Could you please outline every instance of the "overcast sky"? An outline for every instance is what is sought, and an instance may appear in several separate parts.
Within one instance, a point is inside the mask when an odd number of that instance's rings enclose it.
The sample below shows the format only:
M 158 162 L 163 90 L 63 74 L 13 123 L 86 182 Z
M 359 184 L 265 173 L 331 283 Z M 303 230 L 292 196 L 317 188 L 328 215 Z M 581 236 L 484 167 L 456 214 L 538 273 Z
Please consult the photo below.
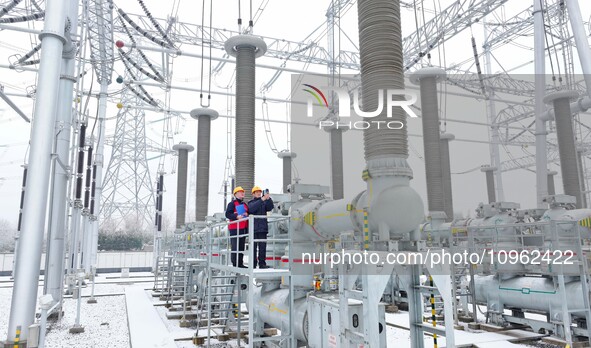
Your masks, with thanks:
M 325 28 L 325 12 L 331 1 L 304 0 L 290 1 L 269 0 L 254 28 L 254 33 L 262 36 L 297 41 L 314 42 L 323 47 L 327 46 L 327 37 L 321 35 Z M 17 224 L 22 168 L 27 154 L 30 126 L 5 104 L 0 101 L 0 217 Z M 485 104 L 481 101 L 450 97 L 442 103 L 441 117 L 451 120 L 445 124 L 446 131 L 453 133 L 459 139 L 451 144 L 452 173 L 466 172 L 489 161 L 489 146 L 482 142 L 488 139 L 486 126 L 452 122 L 453 119 L 487 123 Z M 286 124 L 257 122 L 256 155 L 256 183 L 278 193 L 281 188 L 281 162 L 272 149 L 281 150 L 288 148 L 288 129 Z M 168 105 L 171 109 L 186 111 L 199 107 L 199 90 L 201 83 L 201 59 L 180 56 L 174 59 L 172 85 L 197 89 L 193 91 L 172 90 L 169 95 L 160 87 L 146 87 L 153 97 L 164 102 L 169 97 Z M 223 198 L 220 194 L 225 172 L 224 168 L 228 156 L 233 157 L 233 149 L 227 147 L 228 126 L 234 123 L 221 118 L 213 122 L 209 213 L 220 212 Z M 472 47 L 470 39 L 473 34 L 480 50 L 484 37 L 482 25 L 477 23 L 445 43 L 445 50 L 433 50 L 432 64 L 449 67 L 461 63 L 462 68 L 475 72 Z M 523 36 L 494 51 L 493 73 L 517 67 L 512 73 L 531 74 L 533 70 L 532 36 Z M 486 200 L 484 174 L 478 170 L 453 175 L 454 204 L 456 212 L 464 214 L 474 210 L 479 202 Z M 273 120 L 296 120 L 299 115 L 290 115 L 289 99 L 291 73 L 283 72 L 265 96 L 287 101 L 263 103 L 257 99 L 257 118 L 268 117 Z M 521 170 L 504 174 L 506 200 L 521 203 L 522 207 L 533 208 L 535 204 L 535 173 Z M 201 2 L 185 0 L 168 1 L 144 0 L 152 13 L 160 19 L 175 14 L 181 22 L 201 24 Z M 425 180 L 420 120 L 410 120 L 409 127 L 410 163 L 416 176 L 411 184 L 426 200 Z M 0 64 L 9 64 L 14 54 L 23 54 L 34 46 L 37 39 L 31 34 L 2 30 L 0 34 Z M 337 42 L 343 50 L 355 51 L 358 42 L 356 5 L 342 16 L 340 28 L 336 34 Z M 213 27 L 237 30 L 238 0 L 215 0 L 213 12 Z M 35 83 L 35 74 L 31 72 L 18 72 L 1 69 L 0 82 L 7 92 L 22 94 Z M 174 219 L 176 188 L 175 159 L 168 155 L 163 164 L 166 172 L 164 213 Z M 186 115 L 181 119 L 174 118 L 170 124 L 174 137 L 169 143 L 186 142 L 196 146 L 196 122 Z M 162 113 L 148 111 L 145 116 L 147 137 L 158 143 L 162 142 L 164 125 Z M 234 64 L 226 64 L 221 72 L 212 79 L 212 90 L 220 92 L 232 92 Z M 486 19 L 493 21 L 510 17 L 530 6 L 532 1 L 512 0 Z M 211 106 L 223 115 L 234 115 L 234 98 L 213 94 Z M 345 167 L 351 178 L 345 189 L 347 197 L 351 197 L 358 192 L 360 168 Z M 536 152 L 534 148 L 501 147 L 501 161 L 516 157 Z M 416 29 L 414 10 L 403 8 L 403 36 L 407 36 Z M 117 96 L 113 93 L 108 109 L 107 135 L 114 134 Z M 287 61 L 286 68 L 326 73 L 326 66 Z M 329 184 L 328 171 L 320 170 L 312 175 L 301 177 L 302 182 Z M 141 9 L 135 0 L 115 1 L 116 6 L 129 13 L 141 14 Z M 275 73 L 272 69 L 259 68 L 257 72 L 257 89 L 269 82 Z M 32 114 L 33 99 L 14 96 L 13 100 L 28 115 Z M 426 2 L 425 17 L 428 21 L 433 15 L 433 3 L 445 8 L 454 1 Z M 285 62 L 264 56 L 256 61 L 260 64 L 279 66 Z M 591 15 L 591 2 L 580 1 L 585 22 Z M 181 45 L 181 51 L 200 54 L 202 49 L 197 46 Z M 298 156 L 295 166 L 324 159 Z M 150 164 L 152 181 L 155 180 L 159 159 L 151 159 Z M 161 65 L 161 54 L 145 51 L 154 64 Z M 248 21 L 248 1 L 242 1 L 242 15 L 244 22 Z M 113 80 L 124 71 L 123 64 L 116 62 Z M 114 93 L 122 87 L 114 82 L 108 90 Z M 111 147 L 105 147 L 106 163 L 110 160 Z M 214 49 L 213 57 L 223 57 L 224 51 Z M 96 101 L 91 98 L 88 110 L 96 110 Z M 580 72 L 578 58 L 575 57 L 575 71 Z M 253 5 L 255 13 L 261 1 L 255 0 Z M 35 22 L 34 28 L 42 29 L 42 22 Z M 156 158 L 158 153 L 148 153 L 147 158 Z M 85 91 L 91 87 L 88 80 L 84 85 Z M 190 201 L 189 210 L 194 210 L 194 201 Z M 557 190 L 562 190 L 558 175 Z M 424 11 L 418 11 L 420 22 Z M 506 105 L 498 105 L 496 109 L 501 110 Z M 344 69 L 341 73 L 355 73 Z M 92 87 L 95 92 L 98 88 L 96 83 Z M 327 135 L 323 144 L 329 144 Z M 257 96 L 264 95 L 258 89 Z

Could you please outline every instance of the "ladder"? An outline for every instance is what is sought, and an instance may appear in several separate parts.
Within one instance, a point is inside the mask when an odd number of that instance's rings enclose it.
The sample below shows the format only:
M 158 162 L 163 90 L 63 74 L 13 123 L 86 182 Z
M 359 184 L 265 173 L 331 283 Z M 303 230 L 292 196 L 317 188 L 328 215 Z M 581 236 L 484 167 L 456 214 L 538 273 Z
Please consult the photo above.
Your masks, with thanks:
M 562 231 L 559 234 L 558 223 L 552 228 L 552 235 L 553 243 L 559 251 L 562 248 L 569 249 L 573 254 L 569 265 L 557 264 L 558 275 L 554 279 L 563 297 L 562 302 L 562 308 L 563 314 L 562 322 L 564 338 L 568 344 L 576 343 L 575 334 L 575 330 L 579 331 L 584 331 L 584 335 L 587 336 L 586 342 L 591 342 L 591 307 L 589 299 L 589 285 L 588 281 L 589 269 L 589 260 L 586 256 L 590 249 L 583 247 L 580 222 L 572 228 L 570 233 Z M 581 308 L 574 309 L 568 308 L 567 301 L 567 296 L 565 284 L 565 274 L 571 274 L 579 277 L 580 284 L 583 295 Z M 577 328 L 573 328 L 571 315 L 576 312 L 585 314 L 584 322 L 577 323 Z M 565 273 L 564 267 L 570 267 Z M 563 256 L 561 261 L 565 261 Z
M 169 256 L 158 256 L 156 265 L 157 267 L 154 276 L 155 277 L 154 282 L 153 291 L 162 294 L 166 291 L 167 287 L 168 273 L 169 265 L 172 258 Z
M 452 294 L 454 309 L 454 321 L 457 325 L 460 315 L 460 309 L 464 317 L 472 317 L 473 322 L 477 322 L 477 308 L 474 295 L 475 286 L 474 281 L 475 270 L 473 265 L 468 262 L 459 265 L 451 264 L 453 274 L 452 279 Z M 470 249 L 469 246 L 474 244 L 471 239 L 472 235 L 468 236 L 467 229 L 461 227 L 452 229 L 451 239 L 452 239 L 451 251 L 456 252 L 462 252 L 465 250 L 475 251 Z M 462 283 L 464 279 L 469 279 L 469 287 L 463 287 Z M 469 304 L 472 304 L 472 310 L 469 309 Z
M 223 274 L 226 272 L 215 272 L 210 270 L 211 275 L 208 278 L 207 286 L 200 286 L 198 292 L 199 304 L 197 318 L 197 330 L 208 327 L 215 328 L 220 328 L 224 331 L 229 320 L 237 314 L 235 297 L 237 296 L 236 287 L 237 274 Z M 207 325 L 210 321 L 213 325 Z M 215 326 L 212 322 L 216 322 Z
M 169 284 L 167 297 L 166 302 L 166 307 L 172 307 L 175 299 L 183 298 L 184 296 L 187 276 L 186 263 L 184 260 L 172 260 L 170 269 L 169 270 Z

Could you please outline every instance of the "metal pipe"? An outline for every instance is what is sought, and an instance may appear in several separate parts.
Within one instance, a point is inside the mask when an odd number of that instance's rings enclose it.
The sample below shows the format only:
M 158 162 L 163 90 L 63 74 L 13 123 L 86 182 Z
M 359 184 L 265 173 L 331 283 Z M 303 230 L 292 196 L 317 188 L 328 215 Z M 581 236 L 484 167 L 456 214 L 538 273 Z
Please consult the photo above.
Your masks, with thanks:
M 40 35 L 42 46 L 34 113 L 35 122 L 32 126 L 29 160 L 29 169 L 28 188 L 25 194 L 22 229 L 20 240 L 21 245 L 27 245 L 27 253 L 18 252 L 17 257 L 13 293 L 18 295 L 12 297 L 8 329 L 8 342 L 14 342 L 16 330 L 19 325 L 22 329 L 20 338 L 25 341 L 28 336 L 28 328 L 34 322 L 43 238 L 46 214 L 51 160 L 50 152 L 52 148 L 53 134 L 56 116 L 62 51 L 65 41 L 63 36 L 64 31 L 65 15 L 67 10 L 65 1 L 48 0 L 46 4 L 46 14 L 43 31 Z
M 282 182 L 283 189 L 283 193 L 288 193 L 288 187 L 292 182 L 292 161 L 297 155 L 293 152 L 289 152 L 287 149 L 278 153 L 278 157 L 283 160 L 283 184 Z
M 534 59 L 535 81 L 535 118 L 536 154 L 536 182 L 537 204 L 538 208 L 545 208 L 544 198 L 547 196 L 547 158 L 546 137 L 547 133 L 546 126 L 546 121 L 543 115 L 545 111 L 545 106 L 543 100 L 545 96 L 545 58 L 545 32 L 544 21 L 543 2 L 539 0 L 533 0 L 534 32 Z
M 446 214 L 446 222 L 450 222 L 454 219 L 453 198 L 452 184 L 451 175 L 450 156 L 449 143 L 455 139 L 455 135 L 448 133 L 443 133 L 440 137 L 440 145 L 442 173 L 443 178 L 444 198 L 444 211 Z
M 80 268 L 84 268 L 86 270 L 87 265 L 89 262 L 89 255 L 88 251 L 89 247 L 91 230 L 90 227 L 90 193 L 92 178 L 92 159 L 93 148 L 92 146 L 93 140 L 91 140 L 91 144 L 88 149 L 87 154 L 87 161 L 85 179 L 84 206 L 82 213 L 82 237 L 80 255 Z
M 98 239 L 99 219 L 101 208 L 101 203 L 103 187 L 103 180 L 104 148 L 106 120 L 108 88 L 110 78 L 109 76 L 109 81 L 102 81 L 100 87 L 98 111 L 98 139 L 93 164 L 95 180 L 95 188 L 94 193 L 95 197 L 94 204 L 94 215 L 90 222 L 90 233 L 91 237 L 90 250 L 90 262 L 85 270 L 88 274 L 91 267 L 96 265 L 97 257 Z
M 130 84 L 155 87 L 172 89 L 196 92 L 200 92 L 201 90 L 197 88 L 166 84 L 164 85 L 160 83 L 145 81 L 129 80 L 125 80 L 123 84 Z M 265 96 L 256 96 L 255 99 L 260 100 L 264 100 L 285 103 L 290 103 L 303 105 L 307 105 L 307 102 L 301 101 L 282 99 Z M 506 103 L 510 105 L 521 105 L 530 107 L 534 106 L 530 103 L 522 102 L 511 100 L 495 98 L 489 98 L 489 100 Z M 463 97 L 474 99 L 474 94 L 447 91 L 447 95 Z M 459 122 L 480 125 L 485 125 L 490 126 L 492 125 L 480 122 L 473 122 L 461 120 L 454 120 L 447 117 L 446 122 Z M 214 95 L 229 96 L 235 96 L 235 93 L 216 91 L 211 90 L 210 94 Z M 419 90 L 419 88 L 411 85 L 404 87 L 408 90 Z M 509 129 L 518 129 L 522 130 L 528 128 L 524 127 L 508 126 Z M 151 110 L 162 111 L 162 108 L 147 108 L 146 110 Z M 303 70 L 302 70 L 297 73 L 306 74 L 311 74 Z M 85 90 L 84 95 L 90 95 L 92 94 L 86 91 Z M 183 113 L 189 114 L 191 111 L 184 111 Z M 545 113 L 545 114 L 547 118 L 547 113 Z M 503 128 L 507 128 L 505 125 Z M 582 110 L 586 111 L 587 109 Z
M 184 142 L 182 142 L 173 146 L 173 150 L 178 151 L 177 180 L 177 190 L 176 213 L 176 228 L 178 229 L 185 224 L 186 203 L 187 191 L 187 181 L 188 159 L 188 153 L 193 151 L 194 147 Z
M 0 89 L 0 98 L 1 98 L 22 118 L 27 122 L 30 123 L 30 120 L 18 106 L 12 102 L 12 100 L 6 95 L 2 89 Z
M 583 202 L 582 193 L 577 162 L 577 154 L 576 150 L 572 114 L 570 108 L 570 100 L 574 98 L 578 97 L 578 93 L 573 91 L 558 91 L 550 94 L 544 98 L 544 102 L 553 104 L 555 109 L 556 117 L 555 121 L 556 127 L 557 139 L 559 150 L 560 164 L 565 195 L 576 197 L 577 204 L 577 208 L 583 208 Z
M 500 143 L 499 134 L 499 128 L 495 121 L 497 117 L 496 103 L 494 99 L 495 95 L 495 91 L 490 85 L 486 85 L 486 99 L 488 122 L 494 125 L 489 128 L 490 140 L 491 140 L 489 148 L 491 159 L 491 165 L 498 168 L 501 168 L 501 163 L 499 147 Z M 488 43 L 489 35 L 488 27 L 485 20 L 483 22 L 484 36 L 485 44 L 483 45 L 484 51 L 484 57 L 485 73 L 489 76 L 493 76 L 491 47 Z M 496 195 L 500 201 L 504 201 L 504 189 L 502 177 L 503 172 L 500 170 L 495 172 Z
M 159 199 L 157 210 L 158 210 L 157 229 L 158 233 L 162 231 L 162 220 L 163 216 L 162 211 L 163 204 L 164 180 L 164 176 L 162 172 L 161 172 L 159 177 L 160 195 L 160 201 Z
M 80 234 L 80 220 L 83 206 L 82 199 L 84 163 L 84 150 L 86 139 L 86 125 L 82 124 L 80 128 L 78 146 L 77 169 L 76 175 L 75 196 L 73 206 L 72 220 L 70 236 L 69 255 L 68 274 L 70 275 L 70 280 L 74 280 L 71 277 L 74 276 L 77 270 L 78 260 L 78 238 Z M 68 291 L 72 291 L 74 284 L 70 281 L 68 284 Z
M 424 153 L 428 202 L 428 209 L 430 212 L 445 211 L 444 200 L 444 188 L 440 146 L 439 112 L 438 108 L 437 83 L 439 81 L 445 79 L 445 71 L 439 68 L 429 67 L 417 71 L 411 77 L 412 83 L 420 85 L 423 135 Z
M 197 157 L 196 182 L 196 206 L 195 221 L 203 221 L 208 213 L 209 191 L 210 158 L 211 130 L 211 121 L 216 119 L 219 115 L 215 110 L 204 108 L 200 108 L 191 111 L 191 116 L 198 121 Z
M 227 206 L 228 190 L 228 183 L 226 179 L 224 182 L 223 188 L 224 186 L 223 191 L 224 199 L 223 208 L 224 210 Z
M 89 231 L 88 256 L 89 262 L 85 266 L 85 273 L 90 274 L 92 267 L 96 265 L 98 242 L 99 219 L 101 211 L 103 184 L 104 146 L 105 135 L 108 90 L 108 86 L 112 81 L 113 61 L 113 37 L 112 25 L 113 23 L 113 5 L 111 0 L 104 1 L 94 1 L 88 10 L 88 15 L 92 25 L 88 27 L 89 32 L 94 33 L 93 38 L 99 42 L 93 42 L 91 37 L 91 57 L 93 57 L 93 66 L 97 79 L 100 84 L 100 91 L 98 97 L 98 130 L 96 150 L 93 166 L 93 182 L 94 180 L 92 195 L 94 196 L 93 207 L 93 211 L 89 221 Z M 96 32 L 93 30 L 96 26 Z
M 57 115 L 58 131 L 56 142 L 56 150 L 57 160 L 54 166 L 55 174 L 53 193 L 53 204 L 50 229 L 48 233 L 50 234 L 48 251 L 47 255 L 48 261 L 45 278 L 46 293 L 52 296 L 55 302 L 60 303 L 62 296 L 63 273 L 65 265 L 64 255 L 65 243 L 65 228 L 67 212 L 67 188 L 71 172 L 69 151 L 72 132 L 72 109 L 74 84 L 76 80 L 74 76 L 76 63 L 74 59 L 76 54 L 76 48 L 69 39 L 62 55 L 62 74 L 60 78 L 59 93 L 58 97 L 59 103 Z M 78 30 L 78 0 L 69 0 L 70 6 L 68 16 L 71 23 L 70 32 L 65 34 L 70 36 Z
M 23 165 L 23 175 L 21 193 L 19 209 L 19 215 L 16 235 L 15 236 L 14 252 L 12 264 L 12 277 L 14 278 L 16 267 L 16 262 L 19 246 L 20 233 L 21 229 L 23 209 L 26 185 L 27 171 L 27 165 Z
M 254 185 L 255 173 L 255 85 L 255 59 L 263 55 L 266 51 L 267 47 L 265 43 L 261 38 L 249 35 L 239 35 L 231 38 L 226 41 L 225 48 L 229 55 L 236 57 L 236 97 L 235 162 L 236 182 L 245 189 L 245 201 L 251 198 L 251 190 Z
M 566 5 L 575 41 L 576 46 L 584 76 L 588 96 L 591 97 L 591 48 L 587 36 L 578 0 L 566 0 Z
M 495 184 L 494 175 L 494 171 L 496 171 L 496 168 L 488 165 L 485 165 L 481 167 L 481 171 L 485 173 L 486 177 L 487 192 L 488 198 L 488 203 L 492 203 L 496 202 L 497 198 L 496 197 Z
M 156 272 L 158 263 L 158 259 L 160 254 L 160 242 L 162 237 L 160 232 L 158 230 L 158 220 L 159 213 L 158 209 L 160 200 L 162 196 L 162 189 L 160 185 L 160 179 L 156 183 L 156 197 L 154 211 L 155 211 L 154 224 L 154 236 L 153 243 L 154 247 L 153 256 L 153 261 L 152 272 Z

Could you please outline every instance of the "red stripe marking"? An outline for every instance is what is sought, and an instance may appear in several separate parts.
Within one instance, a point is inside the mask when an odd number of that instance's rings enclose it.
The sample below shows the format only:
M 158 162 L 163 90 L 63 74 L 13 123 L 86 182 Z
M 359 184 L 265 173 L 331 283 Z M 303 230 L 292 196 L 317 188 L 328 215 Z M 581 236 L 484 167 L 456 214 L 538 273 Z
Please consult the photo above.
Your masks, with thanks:
M 317 259 L 319 260 L 306 260 L 306 263 L 319 263 L 323 260 Z M 302 259 L 295 259 L 291 261 L 294 263 L 304 263 L 304 260 Z M 283 259 L 282 262 L 286 263 L 291 262 L 287 259 Z

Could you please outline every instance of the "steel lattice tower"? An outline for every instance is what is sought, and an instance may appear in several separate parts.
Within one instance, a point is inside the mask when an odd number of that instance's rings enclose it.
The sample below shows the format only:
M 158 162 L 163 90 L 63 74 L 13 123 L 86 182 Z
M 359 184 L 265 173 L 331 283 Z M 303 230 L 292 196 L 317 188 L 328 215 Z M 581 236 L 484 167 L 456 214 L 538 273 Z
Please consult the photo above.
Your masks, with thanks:
M 124 107 L 118 112 L 116 128 L 112 144 L 112 152 L 105 176 L 103 195 L 104 202 L 100 214 L 102 219 L 101 223 L 113 223 L 115 230 L 119 228 L 127 217 L 136 217 L 135 225 L 146 231 L 153 225 L 154 211 L 154 192 L 146 154 L 147 150 L 145 128 L 145 112 L 137 109 L 127 109 L 125 105 L 141 105 L 143 100 L 128 90 L 124 94 L 122 101 Z

